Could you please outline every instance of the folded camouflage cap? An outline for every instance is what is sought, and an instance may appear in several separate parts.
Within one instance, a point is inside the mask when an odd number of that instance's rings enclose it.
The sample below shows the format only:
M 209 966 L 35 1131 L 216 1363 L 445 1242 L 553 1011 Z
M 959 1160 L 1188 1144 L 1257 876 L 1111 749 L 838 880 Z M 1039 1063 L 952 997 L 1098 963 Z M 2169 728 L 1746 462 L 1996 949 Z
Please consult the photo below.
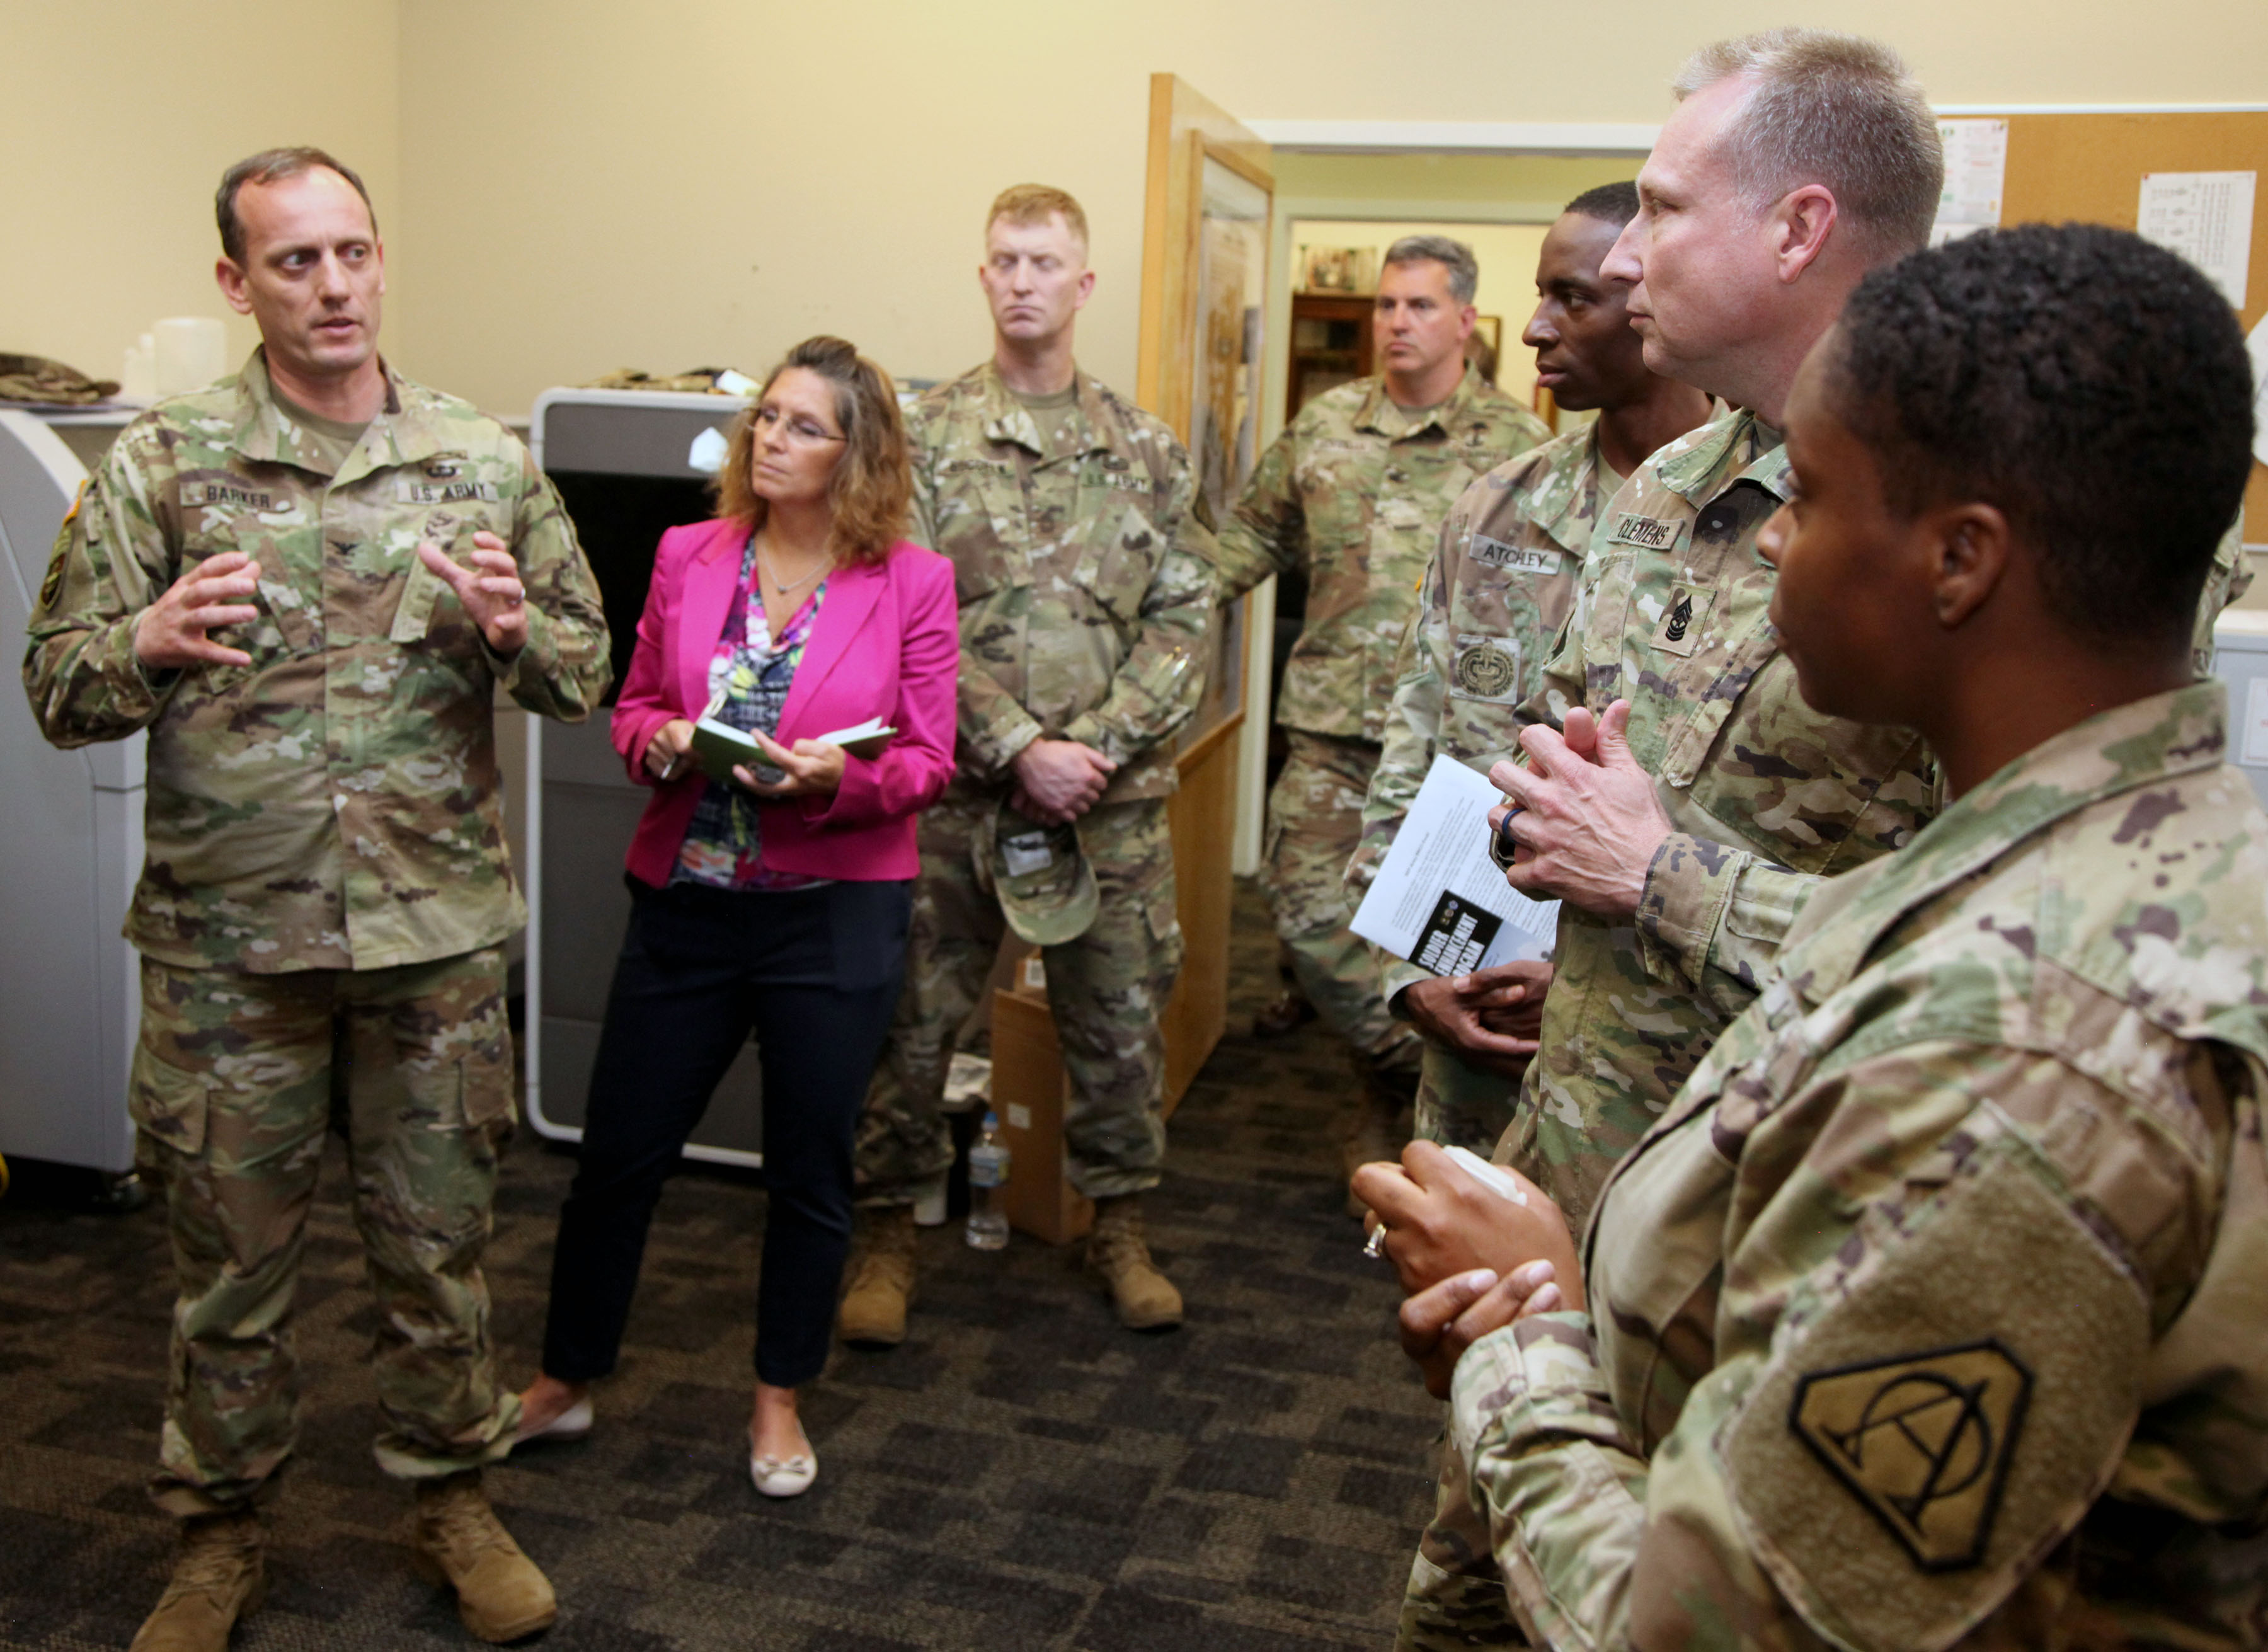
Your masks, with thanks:
M 0 400 L 69 406 L 99 403 L 116 394 L 120 387 L 116 381 L 94 380 L 63 363 L 32 355 L 0 352 Z
M 982 868 L 989 874 L 1008 926 L 1025 941 L 1043 947 L 1065 943 L 1086 933 L 1099 911 L 1099 888 L 1075 822 L 1045 825 L 1029 820 L 1003 798 L 976 844 Z

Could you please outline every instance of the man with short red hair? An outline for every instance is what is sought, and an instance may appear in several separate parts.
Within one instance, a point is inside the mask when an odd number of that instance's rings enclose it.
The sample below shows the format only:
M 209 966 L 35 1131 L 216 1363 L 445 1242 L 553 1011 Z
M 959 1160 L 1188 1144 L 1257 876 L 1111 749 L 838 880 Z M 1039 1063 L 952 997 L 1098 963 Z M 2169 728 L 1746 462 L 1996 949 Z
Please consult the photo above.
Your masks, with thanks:
M 1166 803 L 1177 781 L 1173 740 L 1197 709 L 1213 587 L 1211 538 L 1194 518 L 1195 482 L 1189 455 L 1165 425 L 1078 369 L 1072 351 L 1076 316 L 1094 291 L 1085 213 L 1063 190 L 1029 184 L 1004 191 L 989 212 L 981 281 L 996 324 L 992 359 L 924 395 L 911 421 L 917 538 L 954 559 L 961 601 L 960 772 L 943 800 L 924 815 L 908 982 L 860 1130 L 857 1169 L 868 1227 L 839 1321 L 846 1341 L 887 1347 L 902 1340 L 916 1275 L 912 1202 L 944 1176 L 954 1154 L 940 1103 L 955 1036 L 976 1006 L 1005 931 L 1042 948 L 1054 1022 L 1071 1087 L 1064 1127 L 1072 1185 L 1098 1205 L 1086 1257 L 1129 1328 L 1160 1331 L 1182 1322 L 1182 1300 L 1147 1250 L 1139 1195 L 1159 1182 L 1164 1153 L 1161 1015 L 1182 958 Z

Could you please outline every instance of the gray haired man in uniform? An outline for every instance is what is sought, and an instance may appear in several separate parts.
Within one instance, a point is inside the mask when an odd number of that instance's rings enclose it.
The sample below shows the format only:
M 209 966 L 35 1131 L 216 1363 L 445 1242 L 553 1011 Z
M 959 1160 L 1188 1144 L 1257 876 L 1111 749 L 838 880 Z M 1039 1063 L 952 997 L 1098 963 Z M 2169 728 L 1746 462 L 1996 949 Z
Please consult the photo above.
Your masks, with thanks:
M 1473 332 L 1478 269 L 1470 247 L 1445 235 L 1415 235 L 1393 242 L 1380 273 L 1372 321 L 1381 372 L 1332 388 L 1309 402 L 1266 451 L 1219 535 L 1219 601 L 1232 601 L 1270 575 L 1298 569 L 1309 579 L 1307 609 L 1275 709 L 1290 751 L 1269 798 L 1264 879 L 1275 922 L 1300 988 L 1352 1057 L 1363 1094 L 1343 1155 L 1346 1169 L 1398 1150 L 1397 1117 L 1418 1084 L 1420 1044 L 1410 1028 L 1387 1013 L 1374 951 L 1349 928 L 1354 912 L 1343 880 L 1361 837 L 1363 800 L 1380 756 L 1399 650 L 1443 517 L 1475 478 L 1550 439 L 1543 422 L 1466 364 L 1463 346 Z

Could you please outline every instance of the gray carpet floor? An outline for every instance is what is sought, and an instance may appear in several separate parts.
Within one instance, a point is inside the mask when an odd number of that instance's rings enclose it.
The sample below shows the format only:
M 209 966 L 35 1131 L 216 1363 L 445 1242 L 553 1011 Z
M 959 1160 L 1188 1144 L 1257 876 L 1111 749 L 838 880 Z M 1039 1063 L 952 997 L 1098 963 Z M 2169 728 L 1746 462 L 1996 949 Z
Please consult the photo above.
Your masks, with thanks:
M 1336 1183 L 1336 1139 L 1351 1085 L 1344 1062 L 1317 1027 L 1263 1044 L 1244 1031 L 1274 989 L 1274 942 L 1254 891 L 1239 888 L 1229 1033 L 1173 1119 L 1167 1184 L 1149 1203 L 1154 1250 L 1189 1297 L 1189 1324 L 1166 1337 L 1126 1333 L 1077 1270 L 1077 1254 L 1018 1236 L 1004 1254 L 968 1250 L 954 1227 L 924 1233 L 924 1285 L 907 1344 L 885 1354 L 842 1350 L 806 1402 L 822 1477 L 804 1499 L 765 1503 L 745 1471 L 751 1301 L 762 1196 L 755 1177 L 689 1169 L 664 1198 L 619 1375 L 600 1390 L 600 1426 L 586 1442 L 529 1449 L 490 1475 L 491 1493 L 515 1533 L 556 1582 L 563 1615 L 541 1646 L 621 1651 L 956 1648 L 1242 1652 L 1386 1645 L 1430 1486 L 1425 1458 L 1440 1418 L 1391 1340 L 1396 1293 L 1385 1264 L 1365 1261 Z M 170 1287 L 162 1213 L 92 1213 L 34 1173 L 0 1207 L 0 1647 L 123 1648 L 163 1585 L 172 1533 L 142 1491 L 155 1449 Z M 335 1162 L 313 1217 L 297 1325 L 307 1375 L 302 1443 L 276 1502 L 269 1603 L 237 1634 L 238 1648 L 440 1648 L 470 1644 L 447 1601 L 411 1575 L 401 1545 L 408 1496 L 372 1463 L 372 1405 L 364 1361 L 373 1320 Z M 534 1374 L 555 1214 L 574 1162 L 523 1133 L 510 1159 L 489 1270 L 510 1380 Z

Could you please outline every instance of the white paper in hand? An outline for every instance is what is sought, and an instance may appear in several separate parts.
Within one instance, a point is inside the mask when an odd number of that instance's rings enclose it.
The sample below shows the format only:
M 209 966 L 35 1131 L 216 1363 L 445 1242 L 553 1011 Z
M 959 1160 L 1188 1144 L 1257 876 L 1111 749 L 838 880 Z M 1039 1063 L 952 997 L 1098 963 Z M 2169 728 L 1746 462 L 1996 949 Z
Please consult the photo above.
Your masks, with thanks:
M 1351 926 L 1354 933 L 1438 975 L 1453 976 L 1517 960 L 1547 957 L 1556 939 L 1558 903 L 1535 901 L 1513 889 L 1488 853 L 1488 810 L 1505 800 L 1486 778 L 1449 756 L 1437 756 Z
M 1449 1156 L 1461 1168 L 1488 1189 L 1516 1204 L 1523 1206 L 1528 1201 L 1515 1178 L 1503 1169 L 1483 1159 L 1470 1150 L 1461 1146 L 1451 1146 L 1447 1150 Z

